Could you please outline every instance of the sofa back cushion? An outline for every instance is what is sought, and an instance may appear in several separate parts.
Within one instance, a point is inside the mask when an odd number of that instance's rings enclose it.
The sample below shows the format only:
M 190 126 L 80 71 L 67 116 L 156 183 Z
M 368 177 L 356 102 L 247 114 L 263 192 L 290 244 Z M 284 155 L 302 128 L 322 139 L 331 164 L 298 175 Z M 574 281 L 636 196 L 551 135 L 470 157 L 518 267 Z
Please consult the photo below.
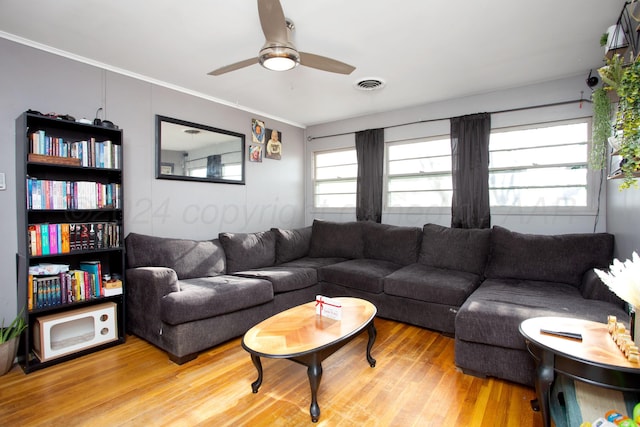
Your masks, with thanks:
M 276 228 L 272 228 L 271 231 L 275 233 L 276 241 L 276 264 L 280 264 L 304 257 L 308 255 L 310 246 L 312 227 L 308 226 L 303 228 L 287 230 Z
M 514 232 L 498 226 L 494 226 L 491 233 L 491 246 L 490 257 L 486 272 L 486 278 L 509 278 L 566 283 L 579 287 L 584 273 L 593 268 L 606 268 L 612 260 L 614 239 L 613 235 L 606 233 L 582 234 L 546 235 L 525 234 Z
M 361 223 L 364 248 L 364 257 L 370 259 L 374 259 L 387 261 L 402 265 L 408 265 L 416 262 L 419 250 L 422 233 L 420 229 L 416 227 L 411 227 L 397 226 L 366 221 Z
M 204 241 L 159 237 L 133 233 L 129 233 L 125 240 L 127 263 L 127 268 L 146 267 L 166 267 L 174 269 L 179 279 L 187 279 L 201 277 L 210 277 L 225 273 L 226 264 L 224 251 L 218 239 Z
M 486 265 L 489 252 L 491 229 L 473 229 L 451 228 L 433 224 L 424 224 L 423 230 L 421 250 L 419 255 L 418 262 L 424 265 L 433 267 L 466 272 L 482 275 Z
M 276 257 L 276 240 L 275 233 L 271 230 L 267 231 L 252 233 L 219 233 L 219 239 L 225 251 L 227 264 L 227 272 L 231 273 L 258 268 L 268 267 L 274 265 Z
M 310 257 L 325 258 L 334 257 L 354 259 L 363 257 L 363 242 L 360 222 L 347 222 L 341 223 L 317 220 L 314 220 L 312 227 L 312 234 L 309 255 Z

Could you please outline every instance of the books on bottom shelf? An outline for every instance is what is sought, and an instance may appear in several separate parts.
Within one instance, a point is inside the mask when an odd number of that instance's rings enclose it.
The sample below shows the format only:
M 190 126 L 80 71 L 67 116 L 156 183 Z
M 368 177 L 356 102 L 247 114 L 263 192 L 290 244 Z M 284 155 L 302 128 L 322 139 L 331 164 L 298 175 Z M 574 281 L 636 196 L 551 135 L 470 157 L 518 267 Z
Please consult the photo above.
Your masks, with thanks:
M 122 280 L 115 280 L 103 281 L 101 263 L 97 261 L 84 261 L 79 264 L 79 269 L 70 269 L 68 265 L 58 264 L 46 264 L 34 265 L 29 268 L 28 285 L 28 299 L 27 304 L 29 310 L 47 308 L 83 301 L 122 294 Z

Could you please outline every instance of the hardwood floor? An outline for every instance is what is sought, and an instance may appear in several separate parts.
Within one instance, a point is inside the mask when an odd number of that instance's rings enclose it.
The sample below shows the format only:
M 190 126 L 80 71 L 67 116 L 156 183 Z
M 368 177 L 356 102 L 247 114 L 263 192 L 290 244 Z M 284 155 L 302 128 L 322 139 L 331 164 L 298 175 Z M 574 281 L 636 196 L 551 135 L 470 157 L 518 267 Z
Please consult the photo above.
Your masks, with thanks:
M 125 344 L 27 375 L 17 366 L 0 379 L 0 426 L 289 426 L 312 425 L 309 414 L 310 392 L 305 367 L 286 360 L 263 359 L 264 381 L 258 393 L 253 395 L 250 385 L 258 376 L 248 354 L 241 347 L 239 338 L 202 353 L 193 361 L 181 366 L 173 364 L 163 352 L 135 336 L 129 336 Z M 321 413 L 317 426 L 542 426 L 540 415 L 532 411 L 529 403 L 535 396 L 533 389 L 494 379 L 482 379 L 462 374 L 454 366 L 454 340 L 434 332 L 384 319 L 376 319 L 378 334 L 372 353 L 377 362 L 376 368 L 370 368 L 365 357 L 367 334 L 362 334 L 325 361 L 318 397 Z

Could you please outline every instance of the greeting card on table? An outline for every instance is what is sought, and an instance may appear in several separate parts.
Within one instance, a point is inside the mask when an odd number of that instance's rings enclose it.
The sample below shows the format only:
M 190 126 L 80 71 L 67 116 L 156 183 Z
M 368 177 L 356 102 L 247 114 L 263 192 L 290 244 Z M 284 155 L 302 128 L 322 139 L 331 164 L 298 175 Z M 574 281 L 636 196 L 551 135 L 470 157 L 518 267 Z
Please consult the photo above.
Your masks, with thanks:
M 330 298 L 325 296 L 317 295 L 316 298 L 316 314 L 324 317 L 336 320 L 341 320 L 342 310 L 342 306 L 339 300 Z

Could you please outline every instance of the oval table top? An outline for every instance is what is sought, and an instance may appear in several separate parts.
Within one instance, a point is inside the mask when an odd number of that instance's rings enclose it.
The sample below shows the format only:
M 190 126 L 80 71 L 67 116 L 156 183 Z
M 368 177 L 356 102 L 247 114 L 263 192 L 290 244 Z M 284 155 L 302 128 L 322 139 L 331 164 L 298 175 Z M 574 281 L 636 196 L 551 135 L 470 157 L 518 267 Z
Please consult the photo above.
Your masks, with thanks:
M 520 326 L 520 331 L 525 338 L 537 345 L 558 354 L 593 365 L 610 368 L 622 371 L 628 370 L 637 373 L 640 368 L 640 364 L 628 361 L 621 350 L 617 346 L 608 331 L 607 324 L 574 318 L 552 317 L 539 317 L 524 320 Z M 578 333 L 582 335 L 582 341 L 555 336 L 541 332 L 541 329 Z
M 245 333 L 241 345 L 248 351 L 260 356 L 275 358 L 287 358 L 299 356 L 332 345 L 360 332 L 370 323 L 377 313 L 376 307 L 371 303 L 363 299 L 348 297 L 334 298 L 342 303 L 342 320 L 335 320 L 320 316 L 316 314 L 316 301 L 303 304 L 289 309 L 274 315 L 258 324 Z

